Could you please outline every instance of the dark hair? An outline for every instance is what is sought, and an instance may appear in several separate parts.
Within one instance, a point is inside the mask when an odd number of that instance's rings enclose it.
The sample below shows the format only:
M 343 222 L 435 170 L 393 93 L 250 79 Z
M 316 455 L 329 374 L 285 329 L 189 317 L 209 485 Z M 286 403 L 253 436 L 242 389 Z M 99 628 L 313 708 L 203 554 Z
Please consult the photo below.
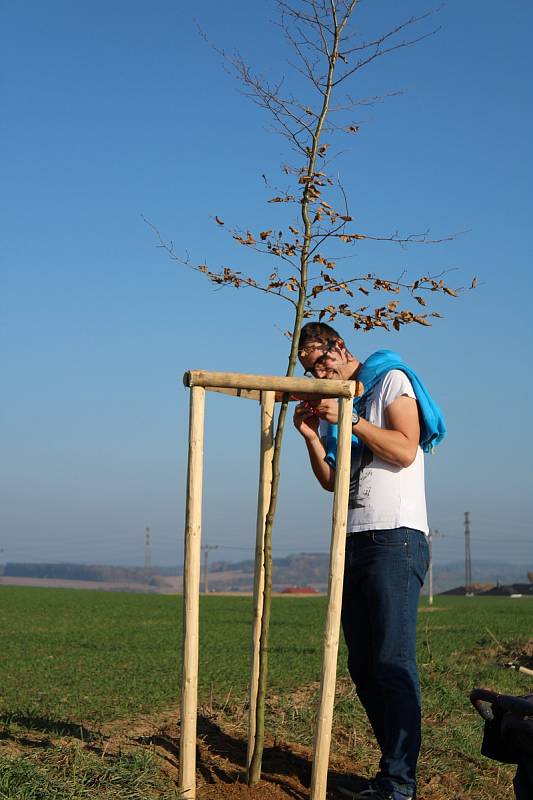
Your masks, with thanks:
M 298 351 L 304 349 L 306 344 L 311 341 L 318 341 L 326 344 L 337 339 L 343 339 L 336 330 L 328 324 L 319 322 L 310 322 L 302 327 L 298 342 Z

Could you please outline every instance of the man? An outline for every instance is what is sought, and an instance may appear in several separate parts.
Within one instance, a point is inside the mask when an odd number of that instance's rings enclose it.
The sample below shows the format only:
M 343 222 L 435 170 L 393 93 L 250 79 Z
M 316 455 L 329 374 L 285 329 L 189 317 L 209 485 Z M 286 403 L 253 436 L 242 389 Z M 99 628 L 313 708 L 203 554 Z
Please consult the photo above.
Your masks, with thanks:
M 416 796 L 416 765 L 420 747 L 420 692 L 416 661 L 416 620 L 419 595 L 429 563 L 428 532 L 425 498 L 423 451 L 445 436 L 444 420 L 417 376 L 391 351 L 379 351 L 363 363 L 350 353 L 338 332 L 323 323 L 310 323 L 302 328 L 299 344 L 299 359 L 307 374 L 320 378 L 358 381 L 362 395 L 354 401 L 352 455 L 342 616 L 342 624 L 348 651 L 348 668 L 382 753 L 377 776 L 363 789 L 350 777 L 336 786 L 339 792 L 353 800 L 410 800 Z M 334 398 L 300 403 L 294 412 L 294 424 L 305 440 L 313 472 L 324 489 L 333 491 L 338 403 Z M 325 425 L 329 435 L 323 436 Z

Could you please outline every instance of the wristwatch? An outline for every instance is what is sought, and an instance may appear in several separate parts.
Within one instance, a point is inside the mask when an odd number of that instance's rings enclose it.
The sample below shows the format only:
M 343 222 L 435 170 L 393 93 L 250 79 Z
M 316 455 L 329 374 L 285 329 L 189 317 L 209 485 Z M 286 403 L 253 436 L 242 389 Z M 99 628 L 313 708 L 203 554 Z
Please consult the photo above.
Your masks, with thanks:
M 360 419 L 360 415 L 356 412 L 354 411 L 352 414 L 352 427 L 357 425 Z

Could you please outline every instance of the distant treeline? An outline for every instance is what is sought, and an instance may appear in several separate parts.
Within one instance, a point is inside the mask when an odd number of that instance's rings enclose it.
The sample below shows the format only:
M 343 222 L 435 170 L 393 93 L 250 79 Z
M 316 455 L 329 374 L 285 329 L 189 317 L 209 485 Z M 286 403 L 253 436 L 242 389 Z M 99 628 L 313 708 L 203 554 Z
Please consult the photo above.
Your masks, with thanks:
M 21 563 L 13 563 L 7 562 L 4 568 L 4 575 L 11 577 L 23 577 L 47 579 L 79 580 L 90 581 L 154 584 L 159 582 L 154 569 L 147 570 L 143 568 L 102 565 L 85 565 L 70 563 L 49 564 Z

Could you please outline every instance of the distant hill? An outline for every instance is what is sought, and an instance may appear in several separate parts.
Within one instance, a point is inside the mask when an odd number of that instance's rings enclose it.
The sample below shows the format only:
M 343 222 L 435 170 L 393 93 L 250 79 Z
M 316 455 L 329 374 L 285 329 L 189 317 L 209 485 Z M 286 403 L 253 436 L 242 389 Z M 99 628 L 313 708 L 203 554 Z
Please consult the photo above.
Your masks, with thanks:
M 281 591 L 288 586 L 301 585 L 308 585 L 320 591 L 327 591 L 329 563 L 329 554 L 300 553 L 273 560 L 273 587 L 275 591 Z M 475 583 L 493 585 L 498 583 L 509 584 L 524 582 L 527 578 L 527 567 L 489 561 L 475 561 L 472 565 L 472 578 Z M 250 590 L 253 584 L 253 561 L 248 560 L 239 562 L 218 561 L 210 566 L 210 585 L 213 590 L 224 581 L 223 576 L 227 575 L 233 590 Z M 464 562 L 459 561 L 446 564 L 433 564 L 433 583 L 435 594 L 464 583 Z
M 6 579 L 45 580 L 59 580 L 92 582 L 102 584 L 122 585 L 129 590 L 152 591 L 182 591 L 182 567 L 153 567 L 147 571 L 141 567 L 71 564 L 43 564 L 7 562 L 3 571 Z M 329 567 L 329 553 L 299 553 L 273 559 L 273 590 L 277 593 L 294 586 L 308 586 L 322 593 L 327 591 Z M 209 590 L 217 592 L 251 592 L 253 587 L 254 564 L 252 559 L 238 562 L 218 561 L 209 565 Z M 497 562 L 475 560 L 472 565 L 472 581 L 477 584 L 517 584 L 526 582 L 528 574 L 528 565 L 520 566 Z M 433 568 L 433 589 L 436 594 L 464 584 L 464 562 L 457 561 L 446 564 L 435 564 Z
M 61 580 L 86 581 L 158 585 L 157 569 L 148 571 L 143 568 L 102 565 L 85 565 L 73 563 L 19 563 L 9 562 L 4 565 L 3 576 L 8 577 Z
M 327 591 L 329 559 L 329 554 L 301 553 L 273 559 L 273 572 L 272 583 L 274 592 L 280 592 L 293 586 L 309 586 L 318 591 L 323 592 Z M 253 587 L 254 562 L 250 560 L 233 563 L 224 561 L 215 562 L 210 566 L 209 575 L 209 584 L 212 590 L 221 591 L 251 591 Z M 223 590 L 220 586 L 226 586 Z

